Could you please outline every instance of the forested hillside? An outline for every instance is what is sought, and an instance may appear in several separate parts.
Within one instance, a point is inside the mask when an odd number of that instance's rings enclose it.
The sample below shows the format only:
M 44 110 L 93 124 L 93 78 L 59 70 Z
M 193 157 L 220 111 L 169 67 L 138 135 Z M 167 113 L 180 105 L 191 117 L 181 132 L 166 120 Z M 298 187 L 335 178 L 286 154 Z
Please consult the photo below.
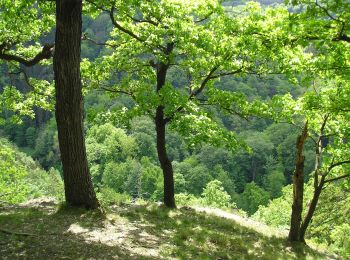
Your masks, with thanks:
M 350 257 L 349 184 L 350 177 L 349 114 L 349 22 L 350 10 L 347 1 L 223 1 L 209 0 L 115 1 L 101 0 L 71 1 L 66 0 L 44 1 L 1 0 L 0 5 L 0 96 L 0 206 L 0 230 L 11 236 L 9 228 L 22 229 L 6 218 L 6 211 L 25 222 L 32 218 L 48 217 L 47 209 L 25 217 L 28 205 L 21 204 L 19 212 L 14 212 L 15 205 L 38 198 L 54 199 L 57 203 L 115 214 L 132 219 L 132 223 L 138 214 L 144 223 L 154 222 L 172 230 L 177 230 L 176 214 L 181 215 L 178 221 L 198 221 L 202 223 L 198 227 L 208 233 L 219 232 L 213 241 L 202 241 L 209 247 L 199 248 L 199 255 L 187 242 L 192 238 L 199 243 L 203 236 L 184 232 L 183 236 L 173 237 L 178 247 L 162 250 L 153 257 L 178 258 L 221 258 L 235 259 L 234 249 L 210 255 L 211 246 L 226 247 L 233 244 L 234 231 L 230 230 L 220 244 L 219 234 L 225 225 L 238 225 L 228 222 L 213 226 L 215 221 L 201 215 L 190 220 L 185 210 L 216 208 L 246 219 L 262 222 L 279 230 L 281 238 L 290 242 L 296 255 L 268 255 L 264 257 L 298 257 L 305 243 L 338 255 L 326 255 L 312 251 L 305 253 L 312 257 Z M 175 221 L 171 227 L 162 222 L 165 215 Z M 243 248 L 242 258 L 252 257 L 251 249 Z M 263 241 L 258 255 L 262 256 L 267 243 Z M 155 209 L 155 203 L 163 203 L 166 208 Z M 10 258 L 15 256 L 7 250 L 0 250 Z M 6 238 L 7 243 L 14 247 L 13 241 Z M 112 257 L 101 253 L 101 258 Z

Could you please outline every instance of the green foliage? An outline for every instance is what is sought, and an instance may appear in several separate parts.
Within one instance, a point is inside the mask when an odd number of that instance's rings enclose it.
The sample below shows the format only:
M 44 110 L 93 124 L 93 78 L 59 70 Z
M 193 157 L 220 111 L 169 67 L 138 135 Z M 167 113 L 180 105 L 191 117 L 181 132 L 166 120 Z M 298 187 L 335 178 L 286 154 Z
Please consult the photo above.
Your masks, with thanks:
M 90 128 L 87 134 L 86 140 L 86 144 L 87 154 L 90 166 L 93 170 L 91 172 L 93 179 L 94 183 L 100 182 L 102 178 L 105 171 L 109 171 L 112 167 L 112 163 L 125 162 L 129 157 L 131 158 L 134 153 L 136 149 L 136 143 L 134 138 L 127 136 L 124 130 L 114 127 L 111 123 L 107 123 L 102 125 L 95 125 Z M 107 167 L 109 163 L 109 169 Z
M 55 120 L 51 119 L 45 126 L 44 128 L 40 129 L 37 137 L 35 141 L 34 151 L 33 154 L 33 158 L 37 159 L 40 163 L 45 169 L 49 169 L 50 167 L 54 167 L 59 169 L 61 168 L 61 164 L 59 156 L 59 149 L 57 129 Z
M 250 215 L 254 214 L 258 209 L 260 205 L 267 205 L 269 201 L 269 193 L 255 184 L 254 182 L 250 182 L 252 183 L 247 183 L 243 192 L 240 197 L 240 200 L 236 204 Z
M 32 169 L 26 177 L 26 181 L 29 189 L 30 197 L 33 198 L 46 197 L 50 197 L 54 198 L 59 201 L 64 201 L 64 187 L 63 180 L 59 171 L 51 167 L 47 172 L 41 169 Z
M 52 169 L 48 172 L 43 170 L 29 157 L 23 153 L 20 152 L 7 141 L 4 139 L 0 139 L 0 169 L 1 167 L 0 176 L 0 188 L 1 192 L 0 196 L 0 200 L 10 203 L 18 203 L 23 202 L 31 198 L 35 198 L 45 196 L 53 197 L 59 200 L 63 199 L 63 183 L 57 170 Z
M 161 169 L 157 166 L 152 164 L 147 157 L 143 157 L 140 162 L 134 159 L 128 159 L 124 162 L 119 163 L 110 161 L 107 164 L 103 173 L 102 179 L 100 183 L 104 186 L 108 187 L 119 193 L 129 193 L 132 197 L 137 198 L 159 199 L 161 193 L 163 189 L 162 182 L 162 178 Z
M 348 217 L 343 212 L 349 212 L 349 205 L 348 189 L 337 184 L 330 184 L 323 192 L 308 232 L 306 234 L 306 238 L 312 240 L 317 243 L 324 244 L 330 244 L 334 251 L 339 253 L 346 258 L 348 253 L 348 242 L 347 229 L 350 224 Z M 281 190 L 283 194 L 281 197 L 274 199 L 266 206 L 260 206 L 258 210 L 253 216 L 254 219 L 261 221 L 271 226 L 282 228 L 288 228 L 290 223 L 292 200 L 292 185 L 288 185 Z M 313 193 L 313 181 L 312 179 L 306 184 L 304 194 L 303 215 L 305 215 L 308 205 Z
M 132 199 L 133 198 L 129 195 L 125 193 L 119 193 L 114 190 L 114 189 L 107 187 L 101 187 L 98 193 L 97 194 L 98 199 L 102 206 L 106 206 L 105 207 L 113 205 L 117 205 L 119 206 L 125 204 L 131 203 Z
M 52 98 L 54 91 L 53 84 L 42 77 L 34 78 L 28 77 L 25 71 L 20 67 L 19 62 L 21 60 L 29 61 L 42 51 L 42 47 L 40 43 L 40 37 L 46 36 L 54 26 L 55 17 L 54 16 L 54 4 L 51 2 L 31 0 L 27 1 L 19 0 L 14 1 L 6 0 L 0 1 L 0 29 L 1 33 L 0 38 L 0 64 L 6 63 L 7 69 L 9 74 L 17 75 L 16 78 L 24 80 L 29 87 L 29 90 L 23 91 L 23 87 L 18 87 L 19 84 L 14 85 L 12 78 L 8 84 L 1 86 L 0 99 L 0 112 L 7 112 L 11 111 L 12 115 L 5 118 L 11 122 L 21 122 L 21 116 L 28 116 L 34 119 L 34 107 L 41 107 L 47 110 L 52 110 L 54 102 Z M 1 117 L 1 122 L 5 119 Z
M 183 193 L 188 189 L 188 185 L 186 180 L 182 173 L 176 172 L 174 175 L 175 189 L 175 193 Z
M 209 182 L 213 179 L 209 171 L 205 166 L 201 165 L 197 165 L 189 170 L 187 174 L 185 176 L 186 181 L 187 179 L 188 190 L 193 194 L 199 196 L 206 185 Z
M 284 187 L 285 183 L 285 178 L 283 173 L 280 169 L 276 169 L 267 174 L 267 175 L 264 181 L 265 181 L 265 185 L 264 186 L 269 193 L 270 194 L 270 198 L 276 198 L 281 196 L 282 194 L 282 188 Z
M 236 191 L 236 187 L 234 182 L 231 178 L 228 172 L 224 171 L 221 165 L 216 165 L 214 168 L 213 176 L 214 178 L 222 183 L 223 187 L 231 197 L 237 195 Z
M 235 204 L 231 202 L 231 196 L 225 191 L 223 186 L 221 182 L 217 180 L 212 180 L 214 181 L 209 182 L 203 190 L 202 194 L 201 194 L 203 199 L 203 203 L 211 207 L 224 208 L 228 208 L 235 207 Z
M 9 44 L 22 43 L 17 46 L 17 53 L 29 54 L 27 50 L 32 48 L 25 48 L 21 44 L 34 40 L 37 40 L 44 32 L 48 32 L 54 24 L 53 7 L 55 6 L 49 2 L 38 2 L 34 0 L 24 1 L 18 0 L 14 1 L 8 0 L 3 0 L 0 5 L 2 10 L 0 17 L 0 30 L 3 32 L 0 37 L 0 42 Z M 22 30 L 18 32 L 18 28 L 22 28 Z M 32 26 L 28 26 L 29 23 Z
M 237 0 L 234 7 L 222 7 L 222 1 L 211 0 L 171 1 L 121 1 L 97 0 L 85 2 L 84 9 L 95 19 L 85 16 L 82 46 L 82 73 L 85 87 L 87 130 L 86 146 L 92 175 L 100 199 L 104 205 L 127 203 L 133 198 L 160 200 L 163 194 L 162 172 L 158 164 L 153 120 L 158 107 L 164 108 L 164 119 L 170 125 L 167 129 L 167 152 L 174 163 L 176 200 L 179 205 L 195 205 L 225 208 L 234 206 L 233 201 L 255 218 L 271 225 L 285 228 L 289 225 L 292 187 L 281 188 L 290 182 L 294 168 L 295 142 L 299 124 L 308 120 L 311 138 L 305 147 L 305 180 L 327 175 L 327 179 L 338 178 L 349 173 L 349 165 L 341 163 L 349 160 L 349 101 L 350 89 L 348 67 L 349 56 L 349 3 L 344 0 L 310 0 L 284 1 L 296 5 L 294 10 L 281 5 L 264 8 L 255 2 L 244 4 Z M 60 168 L 56 126 L 53 119 L 40 129 L 41 119 L 31 124 L 23 117 L 34 118 L 34 106 L 52 110 L 53 84 L 49 81 L 39 79 L 52 77 L 31 70 L 27 79 L 16 62 L 6 63 L 1 60 L 0 107 L 2 130 L 13 141 L 27 151 L 49 172 L 42 170 L 31 159 L 7 144 L 0 149 L 0 200 L 17 203 L 33 197 L 46 196 L 63 197 L 62 182 L 58 172 L 50 167 Z M 50 1 L 17 1 L 3 0 L 0 4 L 0 53 L 31 59 L 40 51 L 39 38 L 45 40 L 54 23 L 54 3 Z M 318 243 L 330 244 L 344 257 L 350 257 L 348 236 L 349 230 L 349 182 L 342 179 L 324 189 L 307 237 Z M 189 237 L 188 243 L 196 242 L 231 246 L 228 237 L 216 233 L 208 235 L 207 231 L 179 230 L 175 242 L 180 244 Z M 314 171 L 314 141 L 322 137 L 322 167 Z M 34 89 L 28 91 L 20 84 L 13 84 L 6 74 L 21 80 L 26 79 Z M 167 65 L 165 81 L 160 87 L 157 75 L 162 65 Z M 308 184 L 305 191 L 304 210 L 312 194 L 312 185 Z M 190 247 L 189 253 L 177 251 L 181 257 L 198 256 L 196 248 Z M 111 21 L 109 14 L 99 8 L 112 9 L 112 3 L 115 12 L 111 11 L 115 20 Z M 228 258 L 230 254 L 218 253 L 215 257 Z M 87 38 L 108 43 L 96 45 Z M 286 74 L 281 76 L 266 76 L 273 73 Z M 108 91 L 109 95 L 100 93 L 101 88 Z M 300 88 L 297 83 L 307 87 Z
M 107 164 L 102 177 L 102 183 L 113 189 L 117 192 L 121 193 L 123 192 L 127 192 L 135 197 L 141 197 L 141 183 L 138 181 L 141 180 L 142 169 L 140 163 L 131 159 L 129 159 L 124 162 L 118 164 L 114 162 L 110 162 Z
M 290 185 L 283 188 L 281 197 L 274 199 L 267 205 L 263 205 L 259 206 L 258 212 L 257 210 L 252 217 L 257 220 L 261 221 L 269 225 L 278 227 L 283 228 L 288 228 L 290 223 L 291 212 L 292 198 L 292 186 Z
M 331 234 L 331 238 L 333 242 L 333 246 L 334 246 L 336 252 L 340 253 L 344 258 L 349 258 L 350 256 L 350 237 L 349 239 L 350 226 L 348 223 L 344 223 L 340 225 L 335 227 Z
M 258 3 L 250 3 L 236 15 L 227 15 L 219 0 L 204 0 L 199 3 L 195 1 L 151 1 L 143 3 L 136 1 L 98 1 L 86 6 L 92 16 L 103 14 L 106 8 L 112 10 L 111 18 L 113 26 L 107 46 L 111 52 L 93 61 L 85 60 L 82 65 L 83 76 L 89 89 L 106 88 L 114 99 L 121 94 L 129 96 L 134 102 L 129 109 L 122 108 L 129 117 L 144 115 L 154 118 L 157 107 L 164 109 L 164 117 L 172 129 L 178 132 L 191 147 L 204 142 L 216 146 L 223 146 L 233 151 L 245 146 L 235 133 L 226 129 L 202 106 L 202 100 L 208 100 L 207 105 L 215 105 L 242 116 L 263 114 L 268 106 L 259 101 L 249 102 L 245 96 L 229 88 L 222 90 L 213 83 L 225 76 L 235 75 L 246 76 L 246 73 L 263 74 L 276 70 L 288 73 L 293 69 L 288 67 L 288 60 L 293 59 L 293 66 L 301 66 L 308 56 L 300 49 L 289 44 L 288 33 L 277 28 L 288 27 L 288 9 L 281 7 L 263 9 Z M 157 77 L 162 65 L 165 69 L 165 81 L 158 85 Z M 118 10 L 118 15 L 114 17 L 113 10 Z M 298 55 L 298 63 L 292 55 L 292 54 Z M 176 155 L 171 154 L 172 159 L 178 159 Z M 202 17 L 206 18 L 202 22 L 198 22 Z
M 14 151 L 4 143 L 4 140 L 1 140 L 0 161 L 0 188 L 1 192 L 0 196 L 1 200 L 11 203 L 16 203 L 23 202 L 26 198 L 28 194 L 28 188 L 26 185 L 25 179 L 27 172 L 23 165 L 19 164 L 15 157 Z
M 285 228 L 289 227 L 291 214 L 292 197 L 293 189 L 292 185 L 286 185 L 282 190 L 282 195 L 279 197 L 270 201 L 268 205 L 261 205 L 258 211 L 252 217 L 258 220 L 262 221 L 269 225 L 277 227 Z M 304 195 L 303 214 L 307 213 L 305 212 L 308 203 L 311 199 L 312 195 L 312 188 L 311 181 L 305 186 Z
M 175 198 L 177 205 L 184 206 L 195 206 L 202 205 L 202 200 L 199 198 L 198 198 L 191 194 L 183 193 L 177 193 L 179 194 L 175 194 Z

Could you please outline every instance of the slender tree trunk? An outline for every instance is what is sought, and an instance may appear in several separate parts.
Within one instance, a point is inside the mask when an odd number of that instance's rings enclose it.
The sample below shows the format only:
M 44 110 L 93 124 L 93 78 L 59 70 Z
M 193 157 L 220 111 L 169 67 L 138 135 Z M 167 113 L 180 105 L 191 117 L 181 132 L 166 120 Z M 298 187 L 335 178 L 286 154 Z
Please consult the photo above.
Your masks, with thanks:
M 293 201 L 291 219 L 290 229 L 288 237 L 288 241 L 300 241 L 300 228 L 302 217 L 303 204 L 304 184 L 304 163 L 305 157 L 303 154 L 303 150 L 304 146 L 308 133 L 307 122 L 305 125 L 302 134 L 298 136 L 296 146 L 297 151 L 296 152 L 296 156 L 295 169 L 293 177 Z
M 324 177 L 323 175 L 322 177 L 319 185 L 314 191 L 313 197 L 308 208 L 308 210 L 305 216 L 301 225 L 300 230 L 299 241 L 301 242 L 305 242 L 305 234 L 308 227 L 310 223 L 317 206 L 319 198 L 323 188 L 325 182 Z
M 56 34 L 54 60 L 54 64 L 56 99 L 56 119 L 57 123 L 59 144 L 63 169 L 66 202 L 70 205 L 75 206 L 81 206 L 93 209 L 99 206 L 93 187 L 89 171 L 86 153 L 83 131 L 83 107 L 82 86 L 80 76 L 80 52 L 82 21 L 82 0 L 56 0 Z
M 156 110 L 155 122 L 156 132 L 157 149 L 158 157 L 163 172 L 164 182 L 164 203 L 166 207 L 172 208 L 176 208 L 174 193 L 174 181 L 172 164 L 167 154 L 166 145 L 166 127 L 167 121 L 164 114 L 164 106 L 159 105 Z M 160 61 L 157 68 L 157 94 L 165 84 L 167 71 L 169 66 Z M 174 44 L 170 44 L 168 48 L 169 48 L 169 53 L 172 49 Z
M 166 124 L 164 118 L 164 107 L 160 106 L 157 108 L 155 121 L 156 129 L 157 149 L 159 161 L 163 172 L 164 182 L 164 203 L 167 207 L 172 208 L 176 207 L 174 195 L 174 183 L 172 163 L 168 157 L 166 149 L 166 141 L 165 137 L 166 131 Z

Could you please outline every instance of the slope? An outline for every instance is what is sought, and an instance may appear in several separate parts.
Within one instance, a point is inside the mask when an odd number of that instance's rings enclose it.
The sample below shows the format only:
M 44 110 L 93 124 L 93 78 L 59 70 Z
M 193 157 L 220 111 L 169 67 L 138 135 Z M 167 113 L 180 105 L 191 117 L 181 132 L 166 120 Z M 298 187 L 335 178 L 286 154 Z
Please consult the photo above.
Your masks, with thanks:
M 168 210 L 155 204 L 139 205 L 135 204 L 113 207 L 103 214 L 99 212 L 89 212 L 82 210 L 74 210 L 67 208 L 59 208 L 52 200 L 38 199 L 18 206 L 0 206 L 0 254 L 3 259 L 16 259 L 20 258 L 31 259 L 142 259 L 265 259 L 330 259 L 335 258 L 303 246 L 293 246 L 284 242 L 283 238 L 274 236 L 268 236 L 269 230 L 264 228 L 264 235 L 251 228 L 241 225 L 236 221 L 204 212 L 200 212 L 188 207 L 175 210 Z

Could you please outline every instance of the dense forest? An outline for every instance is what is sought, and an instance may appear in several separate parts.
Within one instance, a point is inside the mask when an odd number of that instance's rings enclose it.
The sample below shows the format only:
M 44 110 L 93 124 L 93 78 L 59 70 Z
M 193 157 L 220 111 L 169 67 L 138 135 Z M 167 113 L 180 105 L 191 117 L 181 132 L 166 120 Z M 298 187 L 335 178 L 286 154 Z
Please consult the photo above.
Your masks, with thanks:
M 156 1 L 64 0 L 48 1 L 0 0 L 0 230 L 5 236 L 27 234 L 8 231 L 6 217 L 13 208 L 39 198 L 53 199 L 58 207 L 84 208 L 89 212 L 99 211 L 103 214 L 124 205 L 151 205 L 152 210 L 142 214 L 164 214 L 164 210 L 215 209 L 286 232 L 283 237 L 294 249 L 307 244 L 333 254 L 331 258 L 350 258 L 350 172 L 350 113 L 349 45 L 350 41 L 350 4 L 344 0 L 326 0 L 268 1 L 166 0 Z M 165 258 L 237 259 L 230 248 L 220 255 L 210 255 L 210 246 L 196 255 L 194 249 L 182 245 L 183 249 L 169 254 L 164 253 Z M 10 259 L 15 256 L 0 247 L 0 252 Z M 233 236 L 228 229 L 224 248 Z M 105 255 L 91 255 L 86 258 L 110 258 Z M 152 207 L 161 204 L 165 207 L 157 210 Z M 196 239 L 184 235 L 184 240 Z M 278 255 L 283 258 L 292 256 Z

